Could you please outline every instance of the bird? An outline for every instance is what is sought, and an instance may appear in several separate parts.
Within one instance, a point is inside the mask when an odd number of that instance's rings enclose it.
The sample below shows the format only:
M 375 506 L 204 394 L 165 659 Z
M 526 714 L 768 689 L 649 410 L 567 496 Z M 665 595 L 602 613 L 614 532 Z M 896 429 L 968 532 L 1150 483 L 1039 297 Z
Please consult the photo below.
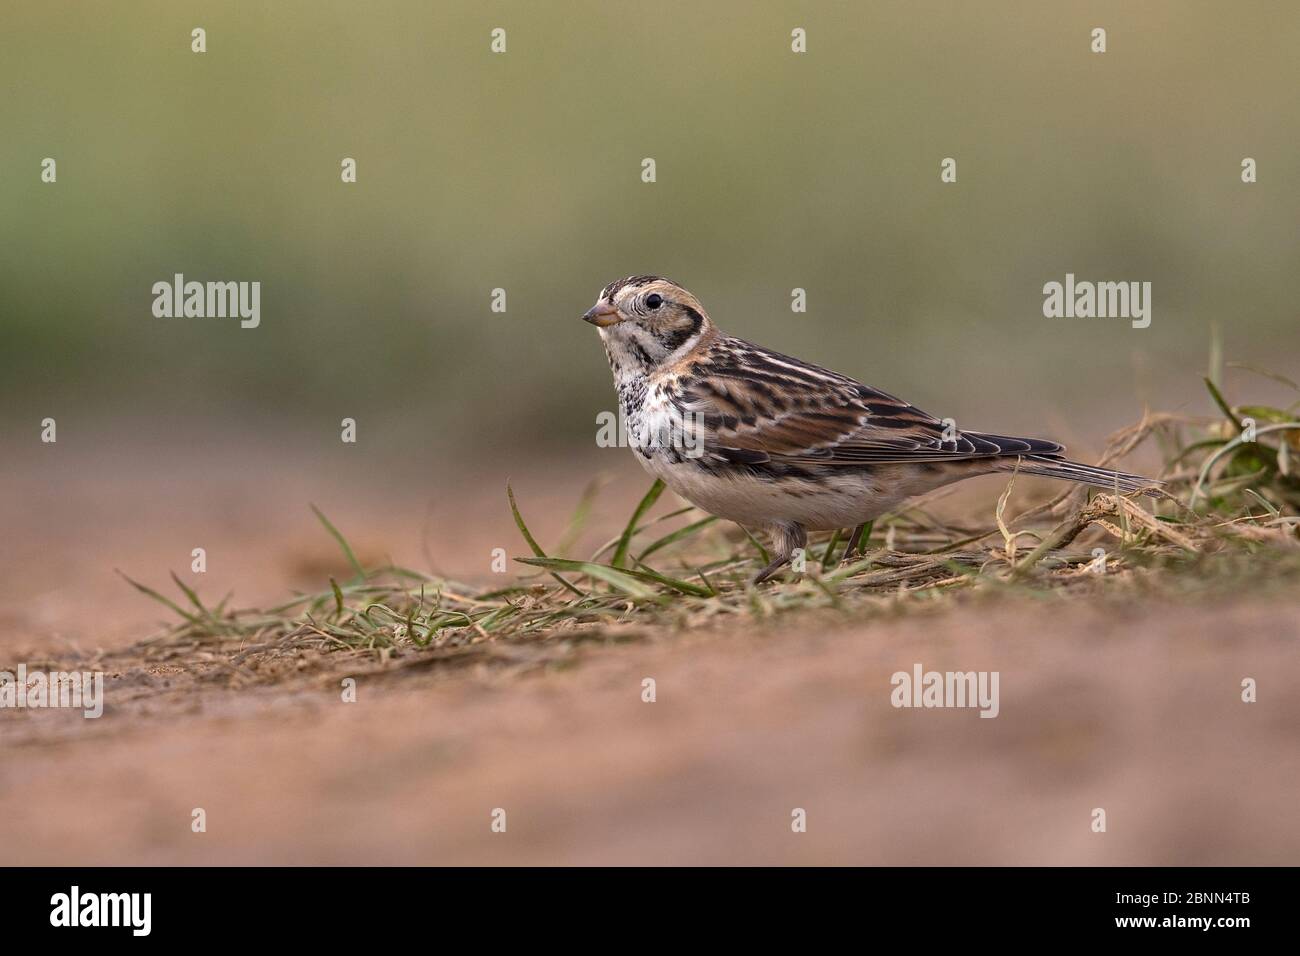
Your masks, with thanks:
M 1159 481 L 1068 460 L 1060 442 L 962 430 L 902 400 L 848 376 L 726 334 L 714 324 L 699 299 L 682 286 L 660 275 L 632 275 L 607 284 L 582 319 L 598 328 L 612 372 L 628 441 L 644 469 L 681 497 L 707 513 L 771 535 L 774 559 L 752 578 L 756 586 L 782 570 L 807 543 L 807 533 L 853 528 L 844 560 L 857 553 L 866 524 L 913 497 L 958 480 L 996 472 L 1015 472 L 1064 480 L 1126 493 L 1158 494 Z

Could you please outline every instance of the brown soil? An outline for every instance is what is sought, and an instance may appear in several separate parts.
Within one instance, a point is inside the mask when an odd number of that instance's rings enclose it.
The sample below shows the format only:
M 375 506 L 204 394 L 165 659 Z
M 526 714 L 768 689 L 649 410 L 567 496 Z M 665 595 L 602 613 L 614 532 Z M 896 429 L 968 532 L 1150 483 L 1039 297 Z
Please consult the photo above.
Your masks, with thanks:
M 109 670 L 106 715 L 93 721 L 67 711 L 0 711 L 0 843 L 5 864 L 484 863 L 1293 864 L 1300 860 L 1297 633 L 1300 600 L 1259 602 L 1245 595 L 1217 604 L 1107 604 L 1014 597 L 962 600 L 935 612 L 850 619 L 823 612 L 685 634 L 616 628 L 595 639 L 481 645 L 460 656 L 381 662 L 371 655 L 331 654 L 257 684 L 223 678 L 211 661 L 175 667 L 118 659 Z M 377 493 L 370 476 L 294 466 L 235 471 L 201 459 L 157 474 L 133 457 L 87 452 L 83 460 L 7 462 L 4 478 L 0 652 L 6 665 L 120 648 L 154 630 L 166 614 L 116 578 L 115 567 L 160 588 L 173 568 L 213 597 L 234 586 L 242 604 L 279 599 L 293 586 L 316 588 L 340 563 L 305 504 L 317 501 L 364 553 L 487 582 L 491 547 L 521 552 L 503 502 L 504 471 L 428 476 L 428 487 L 456 490 L 454 503 L 395 481 Z M 990 721 L 969 710 L 894 709 L 889 677 L 919 662 L 931 670 L 999 670 L 1002 714 Z M 542 539 L 558 537 L 587 470 L 574 467 L 514 484 Z M 608 536 L 645 485 L 632 464 L 602 496 L 592 540 Z M 208 548 L 209 573 L 189 575 L 189 550 Z M 1259 681 L 1259 703 L 1240 702 L 1242 678 Z M 342 677 L 358 677 L 358 702 L 341 702 Z M 792 809 L 807 810 L 807 833 L 791 832 Z M 207 833 L 190 831 L 192 809 L 206 810 Z M 491 832 L 493 808 L 507 810 L 507 832 Z M 641 702 L 643 678 L 657 681 L 657 702 Z M 1107 833 L 1092 833 L 1092 810 L 1106 810 Z

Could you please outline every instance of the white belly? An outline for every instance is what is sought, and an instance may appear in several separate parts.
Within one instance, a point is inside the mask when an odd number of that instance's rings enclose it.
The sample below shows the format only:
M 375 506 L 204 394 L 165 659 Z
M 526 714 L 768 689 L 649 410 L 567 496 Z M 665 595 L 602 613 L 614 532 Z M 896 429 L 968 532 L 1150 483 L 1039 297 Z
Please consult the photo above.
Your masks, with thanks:
M 673 462 L 664 456 L 653 456 L 649 460 L 637 455 L 648 472 L 662 479 L 671 490 L 706 512 L 752 528 L 767 528 L 795 522 L 809 531 L 826 531 L 851 527 L 884 514 L 909 497 L 925 492 L 946 481 L 917 481 L 913 470 L 892 465 L 883 466 L 868 476 L 861 473 L 833 476 L 825 481 L 786 479 L 771 481 L 742 474 L 719 476 L 705 471 L 695 461 Z

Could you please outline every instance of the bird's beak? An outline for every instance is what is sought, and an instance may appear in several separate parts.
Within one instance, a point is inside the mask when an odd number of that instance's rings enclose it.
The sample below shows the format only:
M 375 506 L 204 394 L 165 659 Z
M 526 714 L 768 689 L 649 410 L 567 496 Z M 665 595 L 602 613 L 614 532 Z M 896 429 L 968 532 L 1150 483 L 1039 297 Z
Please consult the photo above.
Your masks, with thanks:
M 601 302 L 589 310 L 582 316 L 583 320 L 598 327 L 604 328 L 622 321 L 617 309 L 612 303 Z

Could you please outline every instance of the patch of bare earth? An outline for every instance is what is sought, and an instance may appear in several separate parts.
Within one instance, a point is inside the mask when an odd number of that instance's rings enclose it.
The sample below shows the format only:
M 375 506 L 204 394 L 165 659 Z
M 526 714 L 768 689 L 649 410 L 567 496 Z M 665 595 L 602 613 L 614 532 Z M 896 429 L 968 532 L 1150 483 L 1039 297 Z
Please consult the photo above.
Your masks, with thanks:
M 929 613 L 809 612 L 684 632 L 621 625 L 531 642 L 493 641 L 395 659 L 348 651 L 263 662 L 252 680 L 221 658 L 156 661 L 111 655 L 155 626 L 160 612 L 113 575 L 114 566 L 161 584 L 168 567 L 184 571 L 191 546 L 209 546 L 208 595 L 236 586 L 251 600 L 278 599 L 299 577 L 315 586 L 337 559 L 303 502 L 317 500 L 363 549 L 397 548 L 396 561 L 457 574 L 466 554 L 485 565 L 491 546 L 519 551 L 501 495 L 504 472 L 461 483 L 456 509 L 409 490 L 368 498 L 286 468 L 256 483 L 204 471 L 151 476 L 127 465 L 50 486 L 38 469 L 4 476 L 27 495 L 1 504 L 9 545 L 0 558 L 6 593 L 0 636 L 6 662 L 89 659 L 106 650 L 107 710 L 98 721 L 57 710 L 0 711 L 0 845 L 4 863 L 793 864 L 1294 864 L 1300 856 L 1297 654 L 1300 598 L 1106 602 L 1098 599 L 963 595 Z M 892 707 L 890 675 L 920 662 L 926 670 L 999 671 L 1000 716 L 982 720 L 974 710 L 911 710 Z M 524 488 L 539 535 L 558 536 L 579 481 Z M 643 482 L 611 497 L 608 517 L 621 519 Z M 1258 680 L 1259 703 L 1241 702 L 1242 678 Z M 342 702 L 340 680 L 357 678 L 357 703 Z M 807 833 L 791 832 L 792 809 L 807 811 Z M 1093 808 L 1106 810 L 1107 832 L 1091 831 Z M 493 809 L 506 810 L 507 832 L 491 832 Z M 191 832 L 191 811 L 206 811 L 207 832 Z M 657 702 L 641 701 L 645 677 L 656 680 Z

